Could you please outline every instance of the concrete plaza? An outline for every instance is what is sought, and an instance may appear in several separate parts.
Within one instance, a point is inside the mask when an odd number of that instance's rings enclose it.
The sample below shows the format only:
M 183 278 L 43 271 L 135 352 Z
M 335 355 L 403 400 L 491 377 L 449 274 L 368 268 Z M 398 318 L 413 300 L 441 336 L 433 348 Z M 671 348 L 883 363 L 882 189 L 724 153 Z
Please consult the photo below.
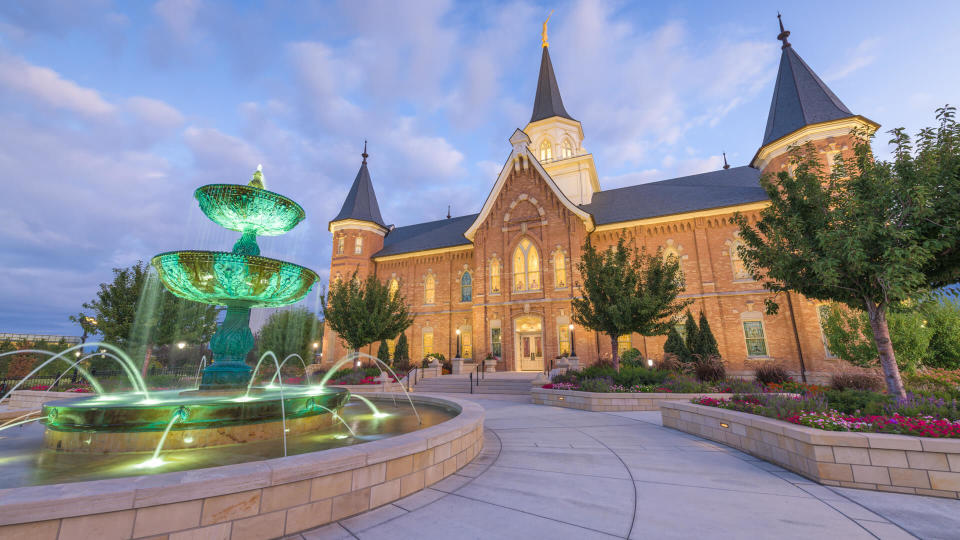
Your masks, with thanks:
M 719 444 L 662 427 L 659 412 L 599 413 L 532 405 L 526 396 L 468 396 L 486 409 L 485 450 L 466 468 L 428 489 L 384 507 L 292 537 L 307 540 L 351 538 L 369 539 L 554 538 L 686 538 L 708 536 L 712 538 L 957 538 L 960 533 L 960 501 L 821 486 L 781 468 Z

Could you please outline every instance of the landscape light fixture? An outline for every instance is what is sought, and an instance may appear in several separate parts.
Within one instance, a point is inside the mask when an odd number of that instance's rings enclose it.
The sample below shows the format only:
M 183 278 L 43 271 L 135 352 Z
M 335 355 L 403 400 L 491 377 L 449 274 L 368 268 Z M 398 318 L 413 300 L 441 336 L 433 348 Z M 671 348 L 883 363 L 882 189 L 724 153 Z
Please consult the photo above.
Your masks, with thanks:
M 178 349 L 182 350 L 183 349 L 185 348 L 186 344 L 185 342 L 179 342 L 177 345 Z

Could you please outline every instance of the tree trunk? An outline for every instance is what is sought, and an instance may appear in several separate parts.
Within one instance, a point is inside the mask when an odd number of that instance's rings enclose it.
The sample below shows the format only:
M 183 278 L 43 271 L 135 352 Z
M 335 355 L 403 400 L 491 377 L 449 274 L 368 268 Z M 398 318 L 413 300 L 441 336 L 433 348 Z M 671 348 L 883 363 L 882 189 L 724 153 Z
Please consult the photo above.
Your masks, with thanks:
M 907 397 L 895 358 L 895 352 L 892 346 L 884 306 L 880 306 L 867 298 L 866 307 L 871 327 L 888 391 L 891 395 L 899 397 Z
M 618 350 L 618 335 L 610 334 L 611 343 L 612 347 L 612 358 L 613 366 L 615 370 L 619 371 L 620 364 L 620 360 Z

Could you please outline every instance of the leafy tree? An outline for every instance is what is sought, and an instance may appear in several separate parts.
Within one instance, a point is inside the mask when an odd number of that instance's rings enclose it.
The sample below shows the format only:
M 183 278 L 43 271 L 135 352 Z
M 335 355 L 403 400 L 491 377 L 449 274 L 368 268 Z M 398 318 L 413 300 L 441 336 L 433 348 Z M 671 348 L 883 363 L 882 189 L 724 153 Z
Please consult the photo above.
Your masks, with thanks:
M 923 364 L 932 367 L 951 369 L 960 368 L 960 307 L 955 303 L 946 299 L 936 298 L 923 303 L 919 310 L 923 314 L 932 333 Z
M 664 346 L 664 354 L 670 354 L 676 357 L 676 359 L 682 362 L 687 362 L 690 358 L 690 353 L 682 337 L 675 327 L 670 330 Z
M 878 352 L 873 338 L 871 325 L 867 314 L 860 310 L 852 310 L 842 305 L 836 304 L 830 307 L 822 324 L 828 347 L 833 354 L 843 360 L 860 367 L 874 367 L 878 361 Z M 933 330 L 925 324 L 923 315 L 914 311 L 891 311 L 887 318 L 892 344 L 897 353 L 897 362 L 900 369 L 912 371 L 924 361 Z
M 378 349 L 377 354 L 377 358 L 386 364 L 391 364 L 391 360 L 389 350 L 389 346 L 386 340 L 382 340 Z
M 703 311 L 701 311 L 699 318 L 698 341 L 697 345 L 698 353 L 703 356 L 715 356 L 719 355 L 719 350 L 717 342 L 713 334 L 708 321 Z
M 220 308 L 183 299 L 175 296 L 164 288 L 156 275 L 151 273 L 149 264 L 139 261 L 129 268 L 113 268 L 113 280 L 109 283 L 101 283 L 95 299 L 82 305 L 85 310 L 69 318 L 80 325 L 85 335 L 100 334 L 105 342 L 120 346 L 132 354 L 137 350 L 142 351 L 148 343 L 162 345 L 182 341 L 197 343 L 207 342 L 216 330 L 216 322 Z
M 691 302 L 677 299 L 684 288 L 679 260 L 675 257 L 664 258 L 660 251 L 653 255 L 627 246 L 625 238 L 621 237 L 616 246 L 599 253 L 587 236 L 577 267 L 583 279 L 579 298 L 572 299 L 572 317 L 575 323 L 608 335 L 613 353 L 612 358 L 615 369 L 619 370 L 618 335 L 637 333 L 648 336 L 669 334 L 672 325 L 672 318 Z
M 358 279 L 356 270 L 350 279 L 344 279 L 333 282 L 323 300 L 324 310 L 324 319 L 337 334 L 342 339 L 355 351 L 376 341 L 395 338 L 413 323 L 413 318 L 403 296 L 398 292 L 390 293 L 389 286 L 372 274 L 362 281 Z
M 894 161 L 877 161 L 871 153 L 870 140 L 862 134 L 855 145 L 853 160 L 838 159 L 833 171 L 824 171 L 813 144 L 792 149 L 790 156 L 796 168 L 793 176 L 785 171 L 760 179 L 771 202 L 754 226 L 742 214 L 736 217 L 743 243 L 737 252 L 755 277 L 773 292 L 794 291 L 813 299 L 838 302 L 866 311 L 889 393 L 905 397 L 887 318 L 890 307 L 958 280 L 960 267 L 960 128 L 955 121 L 953 106 L 937 109 L 938 127 L 923 129 L 916 138 L 916 150 L 903 129 L 893 129 Z M 775 313 L 778 307 L 772 300 L 767 303 L 768 312 Z
M 323 325 L 317 315 L 303 307 L 280 310 L 272 313 L 258 333 L 258 347 L 261 354 L 271 350 L 281 361 L 291 354 L 298 354 L 307 363 L 311 363 L 314 352 L 313 344 L 322 342 L 323 332 Z

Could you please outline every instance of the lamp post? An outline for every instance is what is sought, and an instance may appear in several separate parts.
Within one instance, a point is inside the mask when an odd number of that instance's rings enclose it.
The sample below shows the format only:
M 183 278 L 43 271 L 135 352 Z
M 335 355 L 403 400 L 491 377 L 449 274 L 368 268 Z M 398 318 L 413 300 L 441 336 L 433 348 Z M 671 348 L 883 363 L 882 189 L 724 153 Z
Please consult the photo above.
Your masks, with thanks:
M 572 357 L 576 357 L 575 349 L 574 328 L 574 323 L 569 323 L 570 345 L 571 346 L 570 355 Z
M 461 332 L 459 328 L 456 331 L 456 340 L 457 338 L 456 345 L 456 358 L 460 358 L 461 352 Z
M 320 363 L 319 360 L 319 342 L 313 342 L 312 347 L 313 349 L 314 363 Z

